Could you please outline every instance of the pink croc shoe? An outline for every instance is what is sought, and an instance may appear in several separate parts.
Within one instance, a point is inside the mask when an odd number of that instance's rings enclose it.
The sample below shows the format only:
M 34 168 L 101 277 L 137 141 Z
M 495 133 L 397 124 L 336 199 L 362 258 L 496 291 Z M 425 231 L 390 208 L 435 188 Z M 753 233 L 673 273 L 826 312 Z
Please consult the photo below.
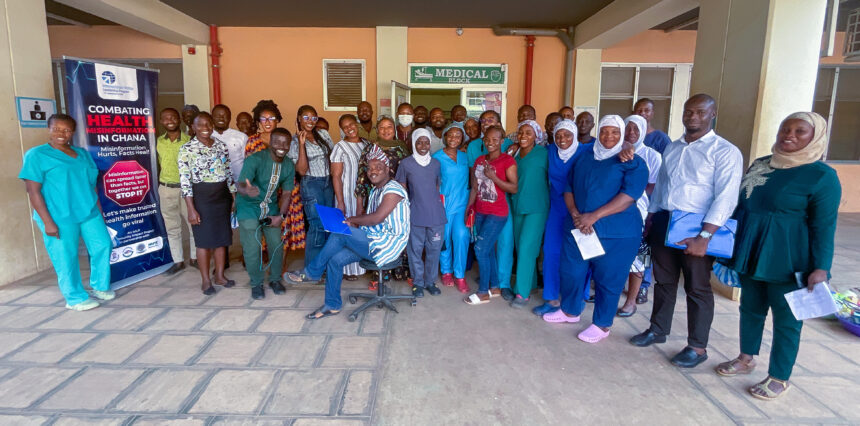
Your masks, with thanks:
M 449 287 L 453 287 L 455 284 L 453 275 L 449 273 L 447 273 L 442 275 L 442 282 L 444 286 Z
M 577 337 L 581 340 L 588 343 L 596 343 L 604 339 L 610 335 L 610 331 L 604 331 L 599 327 L 593 324 L 577 335 Z
M 542 317 L 544 321 L 552 323 L 576 323 L 580 321 L 580 317 L 578 316 L 570 317 L 564 313 L 561 309 L 559 309 L 553 312 L 545 314 Z

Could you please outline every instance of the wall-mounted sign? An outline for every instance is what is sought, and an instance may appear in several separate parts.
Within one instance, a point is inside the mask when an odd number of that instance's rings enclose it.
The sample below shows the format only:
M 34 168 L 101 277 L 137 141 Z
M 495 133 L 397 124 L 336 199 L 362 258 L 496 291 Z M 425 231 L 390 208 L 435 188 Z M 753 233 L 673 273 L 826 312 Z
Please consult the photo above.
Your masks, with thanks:
M 21 127 L 30 128 L 47 128 L 47 119 L 56 112 L 55 100 L 51 99 L 24 97 L 16 97 L 16 101 L 18 116 Z
M 417 64 L 409 65 L 409 84 L 456 84 L 479 85 L 499 85 L 505 83 L 505 67 L 502 65 L 453 65 L 435 64 L 429 65 Z

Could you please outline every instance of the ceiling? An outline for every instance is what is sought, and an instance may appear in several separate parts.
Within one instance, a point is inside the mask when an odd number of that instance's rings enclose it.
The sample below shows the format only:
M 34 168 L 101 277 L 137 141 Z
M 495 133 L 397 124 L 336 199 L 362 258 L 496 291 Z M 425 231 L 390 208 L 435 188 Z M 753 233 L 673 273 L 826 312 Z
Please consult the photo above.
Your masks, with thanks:
M 68 20 L 87 25 L 115 25 L 114 23 L 94 15 L 81 11 L 77 9 L 57 2 L 53 0 L 45 0 L 45 5 L 47 16 L 47 21 L 48 25 L 72 25 Z M 51 16 L 61 17 L 59 20 Z M 60 20 L 64 18 L 67 20 Z

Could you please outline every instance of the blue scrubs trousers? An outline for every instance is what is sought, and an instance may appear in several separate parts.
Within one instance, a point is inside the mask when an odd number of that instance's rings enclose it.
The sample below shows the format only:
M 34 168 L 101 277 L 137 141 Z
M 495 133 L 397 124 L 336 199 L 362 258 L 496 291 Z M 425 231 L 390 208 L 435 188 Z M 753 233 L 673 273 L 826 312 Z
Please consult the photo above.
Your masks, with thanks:
M 550 208 L 545 227 L 543 247 L 543 299 L 547 301 L 559 299 L 559 275 L 562 246 L 564 239 L 564 220 L 568 213 L 566 209 L 554 209 Z
M 586 278 L 590 268 L 595 284 L 595 301 L 592 323 L 599 327 L 611 327 L 618 307 L 618 302 L 628 277 L 629 269 L 638 251 L 641 237 L 627 238 L 602 238 L 601 243 L 606 254 L 584 261 L 570 231 L 565 233 L 561 256 L 560 277 L 561 310 L 570 315 L 580 315 L 584 309 L 583 293 L 589 288 Z
M 44 224 L 38 216 L 35 221 L 43 235 L 44 244 L 58 278 L 58 286 L 68 305 L 72 306 L 83 302 L 89 299 L 89 295 L 83 287 L 78 256 L 79 240 L 83 238 L 90 260 L 90 285 L 93 290 L 106 291 L 110 289 L 110 256 L 112 245 L 102 214 L 98 213 L 80 223 L 58 223 L 59 238 L 52 237 L 45 234 Z
M 511 279 L 514 260 L 514 237 L 512 216 L 509 212 L 504 226 L 498 236 L 496 244 L 496 258 L 498 278 L 500 283 L 500 288 L 511 288 Z M 510 199 L 508 202 L 510 207 Z
M 447 222 L 444 229 L 445 239 L 445 248 L 440 255 L 440 267 L 442 275 L 452 273 L 456 279 L 465 278 L 466 267 L 470 237 L 469 229 L 465 225 L 465 209 L 460 209 L 460 211 L 454 211 L 446 210 Z

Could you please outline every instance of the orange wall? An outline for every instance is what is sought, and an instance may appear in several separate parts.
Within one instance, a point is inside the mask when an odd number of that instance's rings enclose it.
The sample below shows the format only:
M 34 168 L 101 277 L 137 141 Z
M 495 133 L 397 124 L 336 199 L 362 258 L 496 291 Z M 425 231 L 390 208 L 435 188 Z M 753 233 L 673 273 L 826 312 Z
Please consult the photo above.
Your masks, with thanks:
M 376 70 L 375 41 L 376 33 L 374 28 L 271 28 L 221 27 L 219 33 L 223 55 L 221 59 L 222 102 L 231 107 L 235 115 L 240 111 L 249 111 L 260 99 L 273 99 L 278 105 L 284 118 L 281 125 L 291 131 L 295 130 L 295 116 L 298 106 L 309 104 L 315 107 L 320 115 L 326 118 L 332 127 L 333 139 L 340 135 L 336 129 L 338 116 L 346 112 L 338 111 L 323 111 L 323 82 L 322 59 L 366 59 L 366 99 L 376 105 Z
M 860 212 L 860 187 L 855 183 L 860 182 L 860 165 L 845 163 L 827 163 L 837 171 L 842 188 L 842 195 L 839 212 Z
M 454 63 L 502 63 L 508 65 L 507 103 L 505 128 L 509 131 L 515 130 L 517 110 L 524 100 L 524 80 L 526 49 L 525 36 L 497 36 L 489 29 L 465 28 L 463 36 L 457 36 L 454 28 L 408 28 L 408 62 L 415 63 L 449 62 Z M 549 112 L 558 110 L 562 106 L 563 96 L 564 46 L 556 37 L 537 37 L 534 50 L 534 64 L 532 90 L 532 105 L 535 107 L 540 124 Z
M 661 30 L 648 30 L 625 40 L 609 48 L 602 50 L 602 62 L 653 63 L 692 63 L 694 59 L 697 31 L 675 31 L 668 33 Z
M 181 49 L 179 45 L 175 45 L 129 28 L 117 25 L 104 25 L 85 28 L 72 25 L 48 25 L 48 31 L 52 58 L 58 58 L 64 55 L 93 59 L 131 59 L 160 58 L 181 59 Z

